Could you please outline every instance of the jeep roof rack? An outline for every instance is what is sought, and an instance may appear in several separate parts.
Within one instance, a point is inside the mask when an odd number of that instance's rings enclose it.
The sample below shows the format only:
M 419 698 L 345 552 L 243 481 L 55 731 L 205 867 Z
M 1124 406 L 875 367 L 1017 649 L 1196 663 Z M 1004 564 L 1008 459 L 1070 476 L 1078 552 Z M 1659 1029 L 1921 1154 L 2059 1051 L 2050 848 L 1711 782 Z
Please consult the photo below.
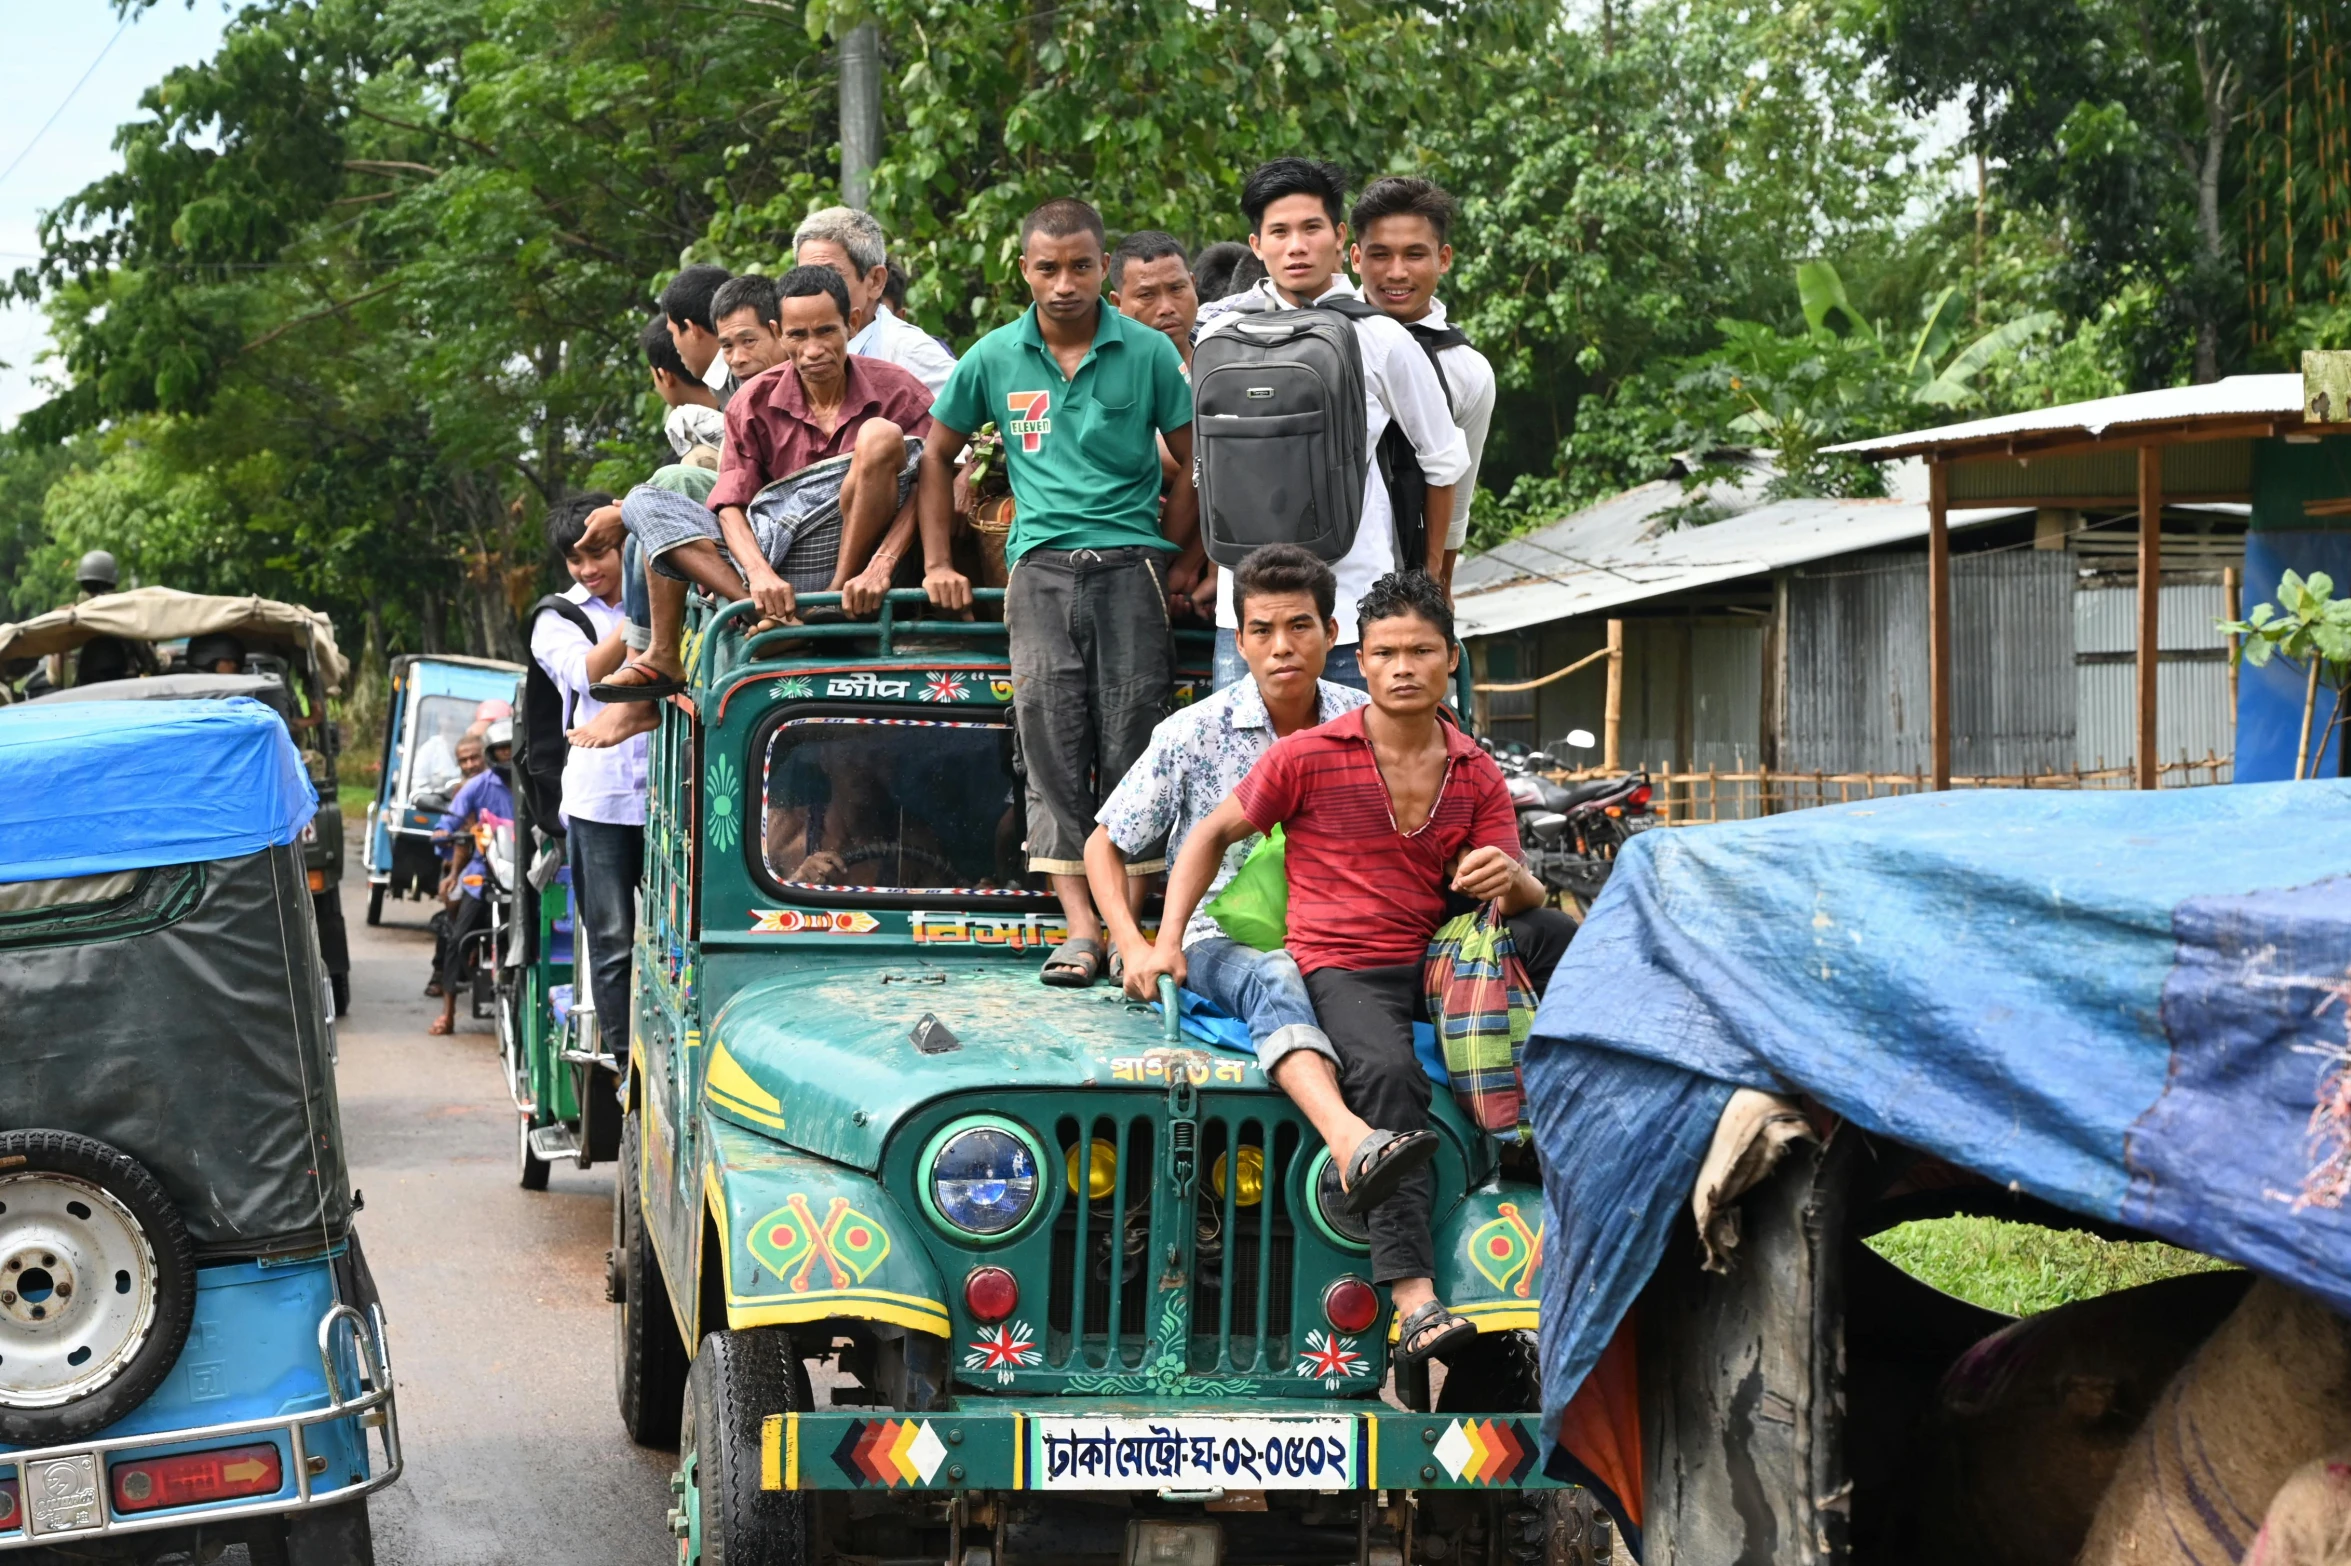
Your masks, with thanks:
M 775 656 L 782 649 L 801 642 L 871 643 L 870 653 L 844 645 L 835 656 L 867 656 L 881 660 L 908 656 L 897 644 L 905 637 L 961 641 L 1005 656 L 1008 629 L 1002 620 L 900 619 L 899 609 L 929 608 L 929 598 L 923 589 L 891 589 L 886 594 L 877 620 L 845 620 L 776 628 L 746 638 L 732 637 L 734 657 L 720 665 L 721 632 L 758 614 L 755 604 L 749 599 L 731 601 L 718 609 L 702 630 L 688 684 L 701 691 L 756 664 L 793 661 Z M 1213 631 L 1179 628 L 1175 633 L 1179 655 L 1192 655 L 1183 661 L 1203 660 L 1213 652 Z M 800 609 L 835 609 L 841 605 L 840 593 L 797 594 Z M 1004 589 L 983 588 L 972 591 L 975 604 L 1003 602 Z

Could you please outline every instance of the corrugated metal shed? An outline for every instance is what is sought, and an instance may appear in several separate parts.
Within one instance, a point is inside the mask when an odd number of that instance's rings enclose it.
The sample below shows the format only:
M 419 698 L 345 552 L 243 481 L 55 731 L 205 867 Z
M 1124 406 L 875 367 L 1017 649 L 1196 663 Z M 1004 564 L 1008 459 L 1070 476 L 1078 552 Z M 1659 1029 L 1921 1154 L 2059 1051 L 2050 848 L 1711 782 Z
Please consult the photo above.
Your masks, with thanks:
M 2234 737 L 2225 639 L 2213 626 L 2226 615 L 2225 591 L 2218 582 L 2165 582 L 2159 600 L 2157 761 L 2165 763 L 2233 755 Z M 2074 593 L 2078 725 L 2077 764 L 2086 769 L 2119 766 L 2133 757 L 2136 726 L 2136 588 L 2129 585 L 2091 585 Z
M 2001 440 L 2077 432 L 2092 438 L 2123 433 L 2134 427 L 2233 419 L 2276 418 L 2299 425 L 2304 405 L 2303 377 L 2296 373 L 2233 376 L 2214 383 L 2150 391 L 2015 413 L 1829 447 L 1830 452 L 1881 459 Z
M 1659 514 L 1689 499 L 1677 483 L 1663 481 L 1638 487 L 1462 563 L 1456 575 L 1456 612 L 1462 636 L 1492 635 L 1835 557 L 1925 538 L 1929 515 L 1915 472 L 1897 478 L 1898 497 L 1875 500 L 1795 499 L 1760 503 L 1752 491 L 1716 490 L 1706 497 L 1717 506 L 1738 508 L 1738 514 L 1705 525 L 1668 527 Z M 1955 531 L 2021 514 L 2017 506 L 1952 512 L 1949 521 Z
M 1860 556 L 1793 573 L 1789 586 L 1788 708 L 1783 765 L 1798 772 L 1919 772 L 1929 765 L 1928 668 L 1924 632 L 1927 604 L 1926 562 L 1914 553 Z M 1953 693 L 1953 768 L 1963 776 L 2016 776 L 2064 770 L 2075 764 L 2075 693 L 2071 665 L 2075 564 L 2067 552 L 2031 550 L 1955 556 L 1952 581 L 1954 662 L 1962 672 Z

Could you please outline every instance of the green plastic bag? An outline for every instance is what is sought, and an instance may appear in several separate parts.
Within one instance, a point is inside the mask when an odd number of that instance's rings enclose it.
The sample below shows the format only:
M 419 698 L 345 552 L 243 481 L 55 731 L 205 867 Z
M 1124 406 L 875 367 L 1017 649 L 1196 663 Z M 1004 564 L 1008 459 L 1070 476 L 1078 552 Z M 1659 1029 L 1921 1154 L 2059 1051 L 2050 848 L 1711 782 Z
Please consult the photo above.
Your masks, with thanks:
M 1286 847 L 1282 828 L 1278 824 L 1250 851 L 1241 868 L 1204 910 L 1217 922 L 1229 939 L 1261 951 L 1277 950 L 1285 945 L 1287 913 Z

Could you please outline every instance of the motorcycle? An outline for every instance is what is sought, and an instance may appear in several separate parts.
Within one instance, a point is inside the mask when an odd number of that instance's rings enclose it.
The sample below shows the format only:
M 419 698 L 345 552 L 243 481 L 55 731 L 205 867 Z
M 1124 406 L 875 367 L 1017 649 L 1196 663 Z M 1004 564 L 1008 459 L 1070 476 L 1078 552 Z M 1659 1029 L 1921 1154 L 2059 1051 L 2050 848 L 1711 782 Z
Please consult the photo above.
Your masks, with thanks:
M 1587 911 L 1611 872 L 1618 851 L 1635 834 L 1657 824 L 1650 808 L 1652 789 L 1646 773 L 1639 770 L 1560 784 L 1544 774 L 1571 769 L 1571 762 L 1550 752 L 1511 745 L 1493 753 L 1503 771 L 1516 813 L 1527 864 L 1547 886 L 1574 899 L 1579 912 Z M 1591 750 L 1597 743 L 1588 730 L 1572 730 L 1564 743 L 1572 750 Z

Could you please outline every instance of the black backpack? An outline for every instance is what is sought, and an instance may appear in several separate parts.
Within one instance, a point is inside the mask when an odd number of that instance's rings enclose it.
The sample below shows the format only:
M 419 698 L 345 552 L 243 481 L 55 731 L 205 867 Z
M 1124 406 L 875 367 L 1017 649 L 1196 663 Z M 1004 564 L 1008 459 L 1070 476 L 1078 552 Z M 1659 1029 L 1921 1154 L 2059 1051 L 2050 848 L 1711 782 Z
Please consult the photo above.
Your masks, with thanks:
M 1390 497 L 1395 526 L 1397 560 L 1399 570 L 1424 569 L 1427 557 L 1426 478 L 1417 453 L 1405 431 L 1392 418 L 1375 449 L 1375 457 Z M 1468 345 L 1468 336 L 1457 327 L 1434 328 L 1417 323 L 1403 323 L 1427 356 L 1444 395 L 1449 414 L 1455 413 L 1452 394 L 1439 358 L 1443 348 Z M 1456 509 L 1469 505 L 1469 495 L 1456 493 Z
M 1352 548 L 1360 524 L 1362 493 L 1369 462 L 1364 424 L 1365 393 L 1360 345 L 1352 321 L 1379 312 L 1355 298 L 1335 298 L 1315 308 L 1284 310 L 1257 296 L 1234 307 L 1239 319 L 1199 342 L 1193 360 L 1195 473 L 1204 548 L 1213 561 L 1230 568 L 1262 544 L 1298 544 L 1327 561 L 1338 561 Z
M 530 822 L 548 836 L 561 836 L 562 775 L 570 747 L 565 733 L 572 725 L 568 693 L 561 692 L 535 658 L 528 658 L 515 720 L 514 784 Z M 539 599 L 526 615 L 525 634 L 526 644 L 542 612 L 555 612 L 594 643 L 599 637 L 592 621 L 580 605 L 557 593 Z

